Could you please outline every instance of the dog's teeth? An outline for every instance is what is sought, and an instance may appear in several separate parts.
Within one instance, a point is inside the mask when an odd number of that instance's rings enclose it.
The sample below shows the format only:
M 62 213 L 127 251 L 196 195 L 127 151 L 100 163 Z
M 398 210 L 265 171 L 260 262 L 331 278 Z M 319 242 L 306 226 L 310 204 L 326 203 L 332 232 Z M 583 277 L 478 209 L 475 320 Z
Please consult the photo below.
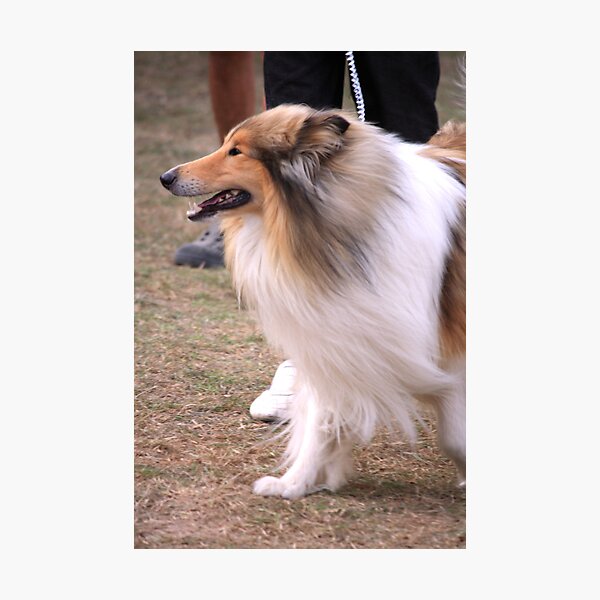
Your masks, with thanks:
M 190 205 L 190 209 L 186 212 L 187 216 L 193 216 L 197 214 L 202 211 L 202 207 L 200 206 L 195 206 L 191 204 Z
M 189 201 L 189 210 L 190 212 L 195 210 L 195 206 L 193 202 L 191 201 Z

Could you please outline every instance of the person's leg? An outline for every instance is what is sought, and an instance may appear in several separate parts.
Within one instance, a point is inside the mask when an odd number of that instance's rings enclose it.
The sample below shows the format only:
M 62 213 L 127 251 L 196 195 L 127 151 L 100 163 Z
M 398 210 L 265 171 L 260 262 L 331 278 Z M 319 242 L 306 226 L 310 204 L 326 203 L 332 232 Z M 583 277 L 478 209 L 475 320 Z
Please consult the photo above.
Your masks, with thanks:
M 274 52 L 266 51 L 264 55 L 264 79 L 266 104 L 267 110 L 284 103 L 305 104 L 317 109 L 328 108 L 341 108 L 343 98 L 344 70 L 345 60 L 343 52 L 320 52 L 316 51 Z
M 224 52 L 214 51 L 208 55 L 208 68 L 209 84 L 213 114 L 215 119 L 218 134 L 221 143 L 231 128 L 255 113 L 254 53 L 245 51 Z M 175 252 L 174 264 L 207 268 L 224 266 L 224 247 L 218 221 L 213 221 L 195 241 L 182 246 Z
M 220 51 L 209 52 L 208 71 L 212 108 L 221 142 L 222 142 L 231 128 L 255 113 L 254 53 L 245 51 L 224 52 Z
M 356 51 L 354 57 L 365 105 L 366 120 L 374 123 L 386 130 L 397 134 L 405 140 L 411 142 L 426 142 L 438 129 L 438 119 L 435 102 L 440 73 L 439 52 L 362 52 Z

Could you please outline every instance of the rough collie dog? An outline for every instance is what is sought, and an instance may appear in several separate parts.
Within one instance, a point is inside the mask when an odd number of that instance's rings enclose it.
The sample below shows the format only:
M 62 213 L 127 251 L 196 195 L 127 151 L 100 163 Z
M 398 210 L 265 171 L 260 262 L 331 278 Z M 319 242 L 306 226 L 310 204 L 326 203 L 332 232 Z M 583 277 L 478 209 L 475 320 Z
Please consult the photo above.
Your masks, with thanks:
M 449 122 L 426 144 L 411 144 L 338 110 L 317 111 L 304 106 L 284 105 L 247 119 L 229 133 L 221 148 L 204 158 L 177 166 L 160 176 L 162 184 L 176 196 L 210 195 L 190 203 L 188 218 L 195 221 L 220 212 L 225 239 L 226 260 L 241 301 L 254 310 L 269 342 L 295 363 L 298 374 L 296 396 L 292 404 L 283 477 L 262 477 L 253 485 L 256 494 L 297 498 L 320 489 L 338 490 L 352 473 L 352 444 L 368 442 L 378 425 L 400 428 L 413 439 L 420 401 L 431 405 L 437 414 L 439 444 L 465 478 L 465 126 Z

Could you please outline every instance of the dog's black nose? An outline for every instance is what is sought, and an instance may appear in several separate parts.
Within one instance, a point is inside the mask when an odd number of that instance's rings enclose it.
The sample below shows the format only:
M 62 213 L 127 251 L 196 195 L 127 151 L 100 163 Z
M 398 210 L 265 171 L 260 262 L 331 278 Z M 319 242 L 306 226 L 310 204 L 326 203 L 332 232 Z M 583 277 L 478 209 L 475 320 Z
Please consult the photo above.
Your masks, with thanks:
M 165 188 L 169 189 L 172 184 L 173 184 L 177 177 L 175 169 L 171 169 L 160 176 L 160 181 Z

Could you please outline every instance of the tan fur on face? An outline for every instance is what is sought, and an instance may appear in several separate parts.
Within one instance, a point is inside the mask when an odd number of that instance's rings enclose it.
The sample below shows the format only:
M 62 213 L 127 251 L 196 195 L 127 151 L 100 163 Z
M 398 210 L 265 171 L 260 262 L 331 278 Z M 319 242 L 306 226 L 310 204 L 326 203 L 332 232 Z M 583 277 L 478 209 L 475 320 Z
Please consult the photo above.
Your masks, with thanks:
M 447 358 L 464 355 L 466 348 L 466 206 L 463 205 L 458 223 L 452 230 L 452 247 L 447 262 L 440 302 L 440 343 L 443 358 Z M 453 171 L 459 180 L 466 185 L 466 125 L 448 121 L 429 141 L 428 145 L 419 153 L 443 164 Z
M 200 159 L 186 163 L 178 167 L 177 177 L 180 181 L 193 180 L 201 182 L 207 192 L 217 192 L 229 189 L 242 189 L 249 192 L 252 196 L 251 202 L 236 209 L 236 214 L 239 215 L 250 212 L 258 212 L 267 176 L 266 172 L 261 162 L 249 155 L 247 139 L 241 134 L 234 138 L 230 136 L 220 148 L 211 154 Z M 239 148 L 242 153 L 233 157 L 228 154 L 233 147 Z

